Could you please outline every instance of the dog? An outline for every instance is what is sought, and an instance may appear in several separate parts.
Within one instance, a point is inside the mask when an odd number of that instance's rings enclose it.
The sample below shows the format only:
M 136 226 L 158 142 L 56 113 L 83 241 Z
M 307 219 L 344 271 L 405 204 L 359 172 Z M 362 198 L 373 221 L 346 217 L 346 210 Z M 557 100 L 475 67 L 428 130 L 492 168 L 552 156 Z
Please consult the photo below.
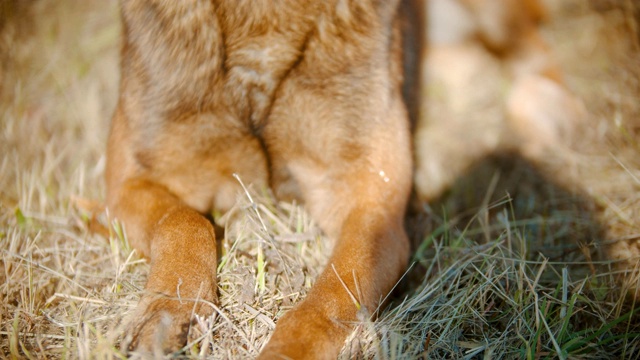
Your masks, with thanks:
M 418 126 L 422 62 L 424 0 L 188 0 L 176 2 L 161 0 L 122 1 L 120 5 L 124 28 L 119 99 L 112 123 L 107 149 L 107 204 L 111 213 L 124 224 L 132 246 L 150 261 L 151 267 L 145 292 L 136 308 L 128 332 L 128 349 L 143 352 L 174 351 L 184 346 L 193 314 L 208 315 L 213 311 L 207 303 L 216 303 L 216 235 L 205 214 L 230 210 L 241 187 L 235 176 L 258 187 L 270 187 L 280 199 L 299 199 L 327 235 L 336 240 L 329 263 L 306 298 L 279 320 L 274 333 L 259 358 L 324 359 L 336 358 L 355 320 L 371 314 L 406 269 L 410 246 L 403 223 L 416 172 L 416 188 L 427 201 L 441 182 L 431 183 L 428 142 L 417 136 L 415 165 L 412 131 Z M 554 67 L 545 66 L 548 55 L 535 27 L 543 12 L 537 1 L 491 1 L 455 0 L 474 20 L 470 39 L 479 39 L 484 49 L 504 60 L 516 80 L 539 75 L 534 85 L 549 79 L 565 94 Z M 547 113 L 522 109 L 520 99 L 543 99 L 526 81 L 508 102 L 507 111 L 523 125 L 545 123 Z M 167 331 L 160 333 L 159 329 L 166 321 L 171 321 Z M 528 127 L 520 133 L 531 134 Z
M 372 311 L 391 289 L 407 266 L 409 243 L 402 223 L 412 183 L 411 125 L 405 99 L 415 94 L 415 78 L 409 79 L 403 89 L 403 73 L 419 55 L 419 38 L 421 1 L 373 0 L 193 0 L 183 1 L 141 0 L 120 2 L 124 30 L 119 97 L 107 145 L 107 204 L 112 214 L 124 224 L 132 246 L 151 263 L 146 290 L 136 308 L 129 331 L 129 350 L 170 352 L 184 346 L 192 314 L 209 315 L 212 310 L 205 302 L 216 302 L 216 240 L 213 226 L 203 214 L 230 210 L 241 187 L 234 175 L 258 187 L 269 186 L 280 199 L 299 198 L 326 234 L 337 240 L 329 263 L 306 298 L 281 318 L 260 358 L 335 358 L 359 313 Z M 158 334 L 159 323 L 170 320 L 169 332 Z

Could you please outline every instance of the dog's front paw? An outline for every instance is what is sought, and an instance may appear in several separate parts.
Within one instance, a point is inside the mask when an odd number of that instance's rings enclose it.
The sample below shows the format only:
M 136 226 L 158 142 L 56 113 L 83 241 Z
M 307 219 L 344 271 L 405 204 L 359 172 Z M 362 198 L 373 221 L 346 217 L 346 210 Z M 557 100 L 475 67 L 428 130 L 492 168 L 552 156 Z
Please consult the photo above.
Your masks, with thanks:
M 186 345 L 189 332 L 194 315 L 207 316 L 212 314 L 212 307 L 188 301 L 184 301 L 151 295 L 145 295 L 139 303 L 129 324 L 121 347 L 129 353 L 158 358 L 165 354 L 177 352 Z
M 259 356 L 258 360 L 283 359 L 306 359 L 310 360 L 335 359 L 343 345 L 346 337 L 352 329 L 348 324 L 328 317 L 320 311 L 302 302 L 298 307 L 293 309 L 278 321 L 275 332 Z

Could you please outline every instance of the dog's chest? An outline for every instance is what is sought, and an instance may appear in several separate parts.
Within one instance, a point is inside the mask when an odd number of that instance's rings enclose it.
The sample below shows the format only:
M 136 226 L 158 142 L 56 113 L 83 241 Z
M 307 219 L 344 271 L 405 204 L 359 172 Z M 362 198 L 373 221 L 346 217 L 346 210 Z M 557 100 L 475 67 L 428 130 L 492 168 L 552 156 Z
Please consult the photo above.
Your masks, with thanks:
M 131 71 L 144 74 L 142 85 L 146 100 L 146 108 L 178 118 L 180 113 L 210 112 L 256 126 L 266 117 L 279 85 L 303 55 L 306 40 L 317 24 L 312 19 L 317 18 L 318 14 L 309 14 L 319 9 L 304 8 L 305 1 L 279 0 L 259 0 L 215 1 L 192 0 L 181 2 L 124 2 L 122 6 L 127 8 L 124 15 L 131 57 Z
M 313 24 L 296 17 L 287 20 L 286 13 L 276 12 L 275 7 L 263 6 L 262 10 L 250 10 L 241 6 L 228 12 L 218 9 L 223 13 L 218 15 L 224 40 L 223 51 L 224 60 L 222 69 L 223 77 L 218 89 L 223 97 L 222 102 L 231 108 L 242 120 L 250 122 L 251 127 L 260 126 L 267 116 L 279 85 L 302 58 L 305 50 L 305 42 L 312 31 Z

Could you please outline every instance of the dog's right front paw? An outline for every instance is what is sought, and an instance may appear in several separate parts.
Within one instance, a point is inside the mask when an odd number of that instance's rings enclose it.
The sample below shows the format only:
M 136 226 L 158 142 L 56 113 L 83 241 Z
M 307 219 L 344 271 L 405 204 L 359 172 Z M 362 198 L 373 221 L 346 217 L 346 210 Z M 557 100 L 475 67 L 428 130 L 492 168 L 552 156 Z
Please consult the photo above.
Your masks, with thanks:
M 187 340 L 192 321 L 193 315 L 209 316 L 212 312 L 211 307 L 207 306 L 194 307 L 194 303 L 190 301 L 183 301 L 150 295 L 142 298 L 135 311 L 133 317 L 128 326 L 121 348 L 132 355 L 157 358 L 167 354 L 178 352 L 187 344 Z

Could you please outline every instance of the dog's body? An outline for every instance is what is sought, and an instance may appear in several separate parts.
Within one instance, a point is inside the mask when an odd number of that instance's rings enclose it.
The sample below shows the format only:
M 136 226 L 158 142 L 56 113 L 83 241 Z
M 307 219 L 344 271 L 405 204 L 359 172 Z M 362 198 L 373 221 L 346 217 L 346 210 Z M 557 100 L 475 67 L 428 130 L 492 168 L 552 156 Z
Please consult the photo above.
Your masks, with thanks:
M 184 344 L 193 313 L 207 315 L 213 311 L 205 302 L 216 302 L 216 241 L 212 225 L 202 214 L 227 211 L 234 203 L 241 185 L 233 174 L 258 187 L 270 186 L 279 197 L 300 199 L 327 235 L 336 239 L 333 256 L 306 299 L 278 321 L 275 332 L 262 354 L 262 358 L 335 358 L 350 330 L 349 322 L 374 311 L 405 269 L 409 246 L 402 222 L 412 183 L 410 118 L 416 118 L 422 38 L 423 0 L 193 0 L 176 2 L 161 0 L 121 1 L 121 5 L 124 24 L 120 96 L 109 139 L 107 171 L 108 203 L 111 212 L 124 223 L 132 245 L 152 262 L 148 283 L 130 327 L 131 348 L 144 351 L 173 351 Z M 527 65 L 542 52 L 528 50 L 538 48 L 534 16 L 539 11 L 536 0 L 527 0 L 524 8 L 516 0 L 495 1 L 460 1 L 477 16 L 483 42 L 504 58 L 513 60 L 515 72 L 535 73 L 542 70 Z M 157 331 L 166 314 L 173 320 L 164 336 Z M 429 177 L 418 178 L 418 189 L 427 194 Z M 509 32 L 513 22 L 521 24 L 520 31 Z M 418 168 L 430 165 L 418 155 Z M 495 23 L 484 11 L 497 15 Z
M 216 300 L 216 241 L 212 226 L 202 214 L 215 210 L 224 212 L 233 205 L 240 185 L 233 175 L 257 186 L 271 186 L 278 196 L 300 198 L 328 236 L 337 240 L 329 265 L 305 300 L 282 318 L 262 356 L 335 358 L 358 311 L 374 310 L 405 269 L 409 246 L 402 223 L 412 179 L 411 143 L 408 116 L 402 97 L 402 40 L 398 1 L 342 0 L 318 1 L 270 0 L 196 1 L 123 1 L 121 2 L 125 33 L 123 48 L 120 96 L 109 139 L 107 172 L 108 204 L 113 214 L 124 223 L 133 246 L 152 262 L 149 280 L 131 325 L 132 348 L 149 351 L 159 346 L 165 351 L 183 346 L 192 313 L 209 314 L 212 308 L 187 299 Z M 155 331 L 166 313 L 173 321 L 168 334 L 158 343 Z

